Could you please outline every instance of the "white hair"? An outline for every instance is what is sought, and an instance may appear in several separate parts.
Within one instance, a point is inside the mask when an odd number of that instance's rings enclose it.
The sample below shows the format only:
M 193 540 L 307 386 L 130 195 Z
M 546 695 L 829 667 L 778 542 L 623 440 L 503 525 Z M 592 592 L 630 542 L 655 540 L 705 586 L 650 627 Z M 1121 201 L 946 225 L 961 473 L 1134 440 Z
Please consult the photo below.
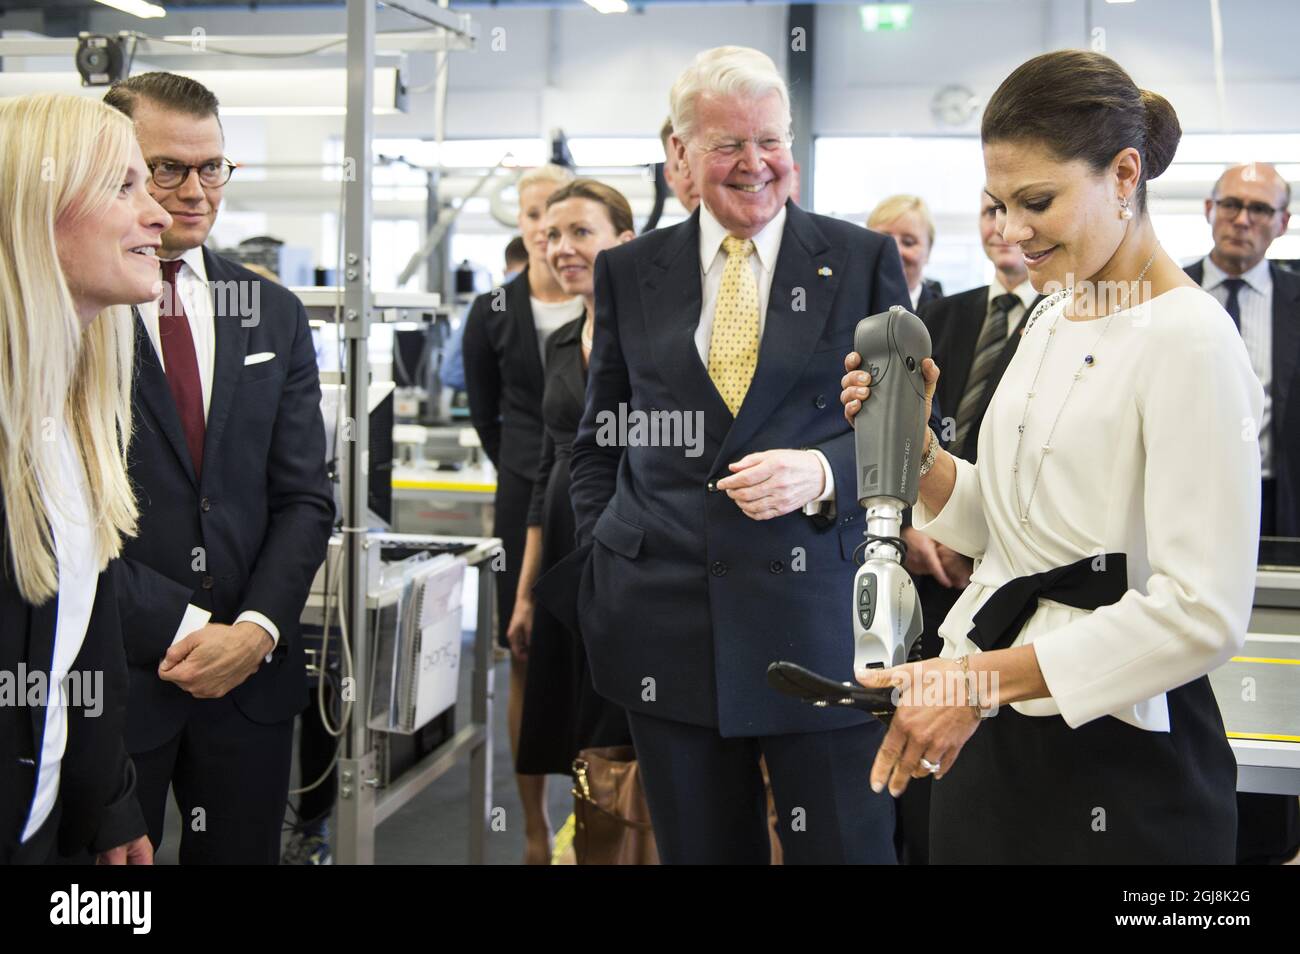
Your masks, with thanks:
M 750 47 L 724 46 L 700 52 L 689 67 L 679 76 L 670 93 L 670 109 L 673 132 L 683 141 L 689 140 L 693 134 L 698 98 L 704 94 L 727 96 L 741 94 L 759 98 L 775 92 L 780 96 L 787 133 L 791 125 L 789 93 L 784 79 L 769 56 Z

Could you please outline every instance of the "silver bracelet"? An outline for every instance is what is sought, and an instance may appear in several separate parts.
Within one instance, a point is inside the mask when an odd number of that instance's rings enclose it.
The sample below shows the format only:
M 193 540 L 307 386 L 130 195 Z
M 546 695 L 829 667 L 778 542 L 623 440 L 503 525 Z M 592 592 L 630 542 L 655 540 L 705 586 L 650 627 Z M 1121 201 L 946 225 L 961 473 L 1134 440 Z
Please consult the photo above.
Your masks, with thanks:
M 935 462 L 939 445 L 939 440 L 931 427 L 929 431 L 931 439 L 927 450 L 921 462 L 919 472 L 919 478 L 924 478 L 932 468 Z

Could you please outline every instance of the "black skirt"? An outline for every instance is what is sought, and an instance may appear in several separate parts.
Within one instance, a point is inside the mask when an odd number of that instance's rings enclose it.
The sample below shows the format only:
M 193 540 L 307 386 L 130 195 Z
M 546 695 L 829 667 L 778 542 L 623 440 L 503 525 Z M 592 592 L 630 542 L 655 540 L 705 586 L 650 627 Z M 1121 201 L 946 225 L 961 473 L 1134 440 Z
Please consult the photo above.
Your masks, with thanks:
M 1235 859 L 1236 821 L 1236 764 L 1208 678 L 1203 677 L 1167 693 L 1170 732 L 1144 731 L 1107 715 L 1072 730 L 1060 716 L 1029 717 L 1007 706 L 980 725 L 949 772 L 932 787 L 929 849 L 931 864 L 1233 864 Z

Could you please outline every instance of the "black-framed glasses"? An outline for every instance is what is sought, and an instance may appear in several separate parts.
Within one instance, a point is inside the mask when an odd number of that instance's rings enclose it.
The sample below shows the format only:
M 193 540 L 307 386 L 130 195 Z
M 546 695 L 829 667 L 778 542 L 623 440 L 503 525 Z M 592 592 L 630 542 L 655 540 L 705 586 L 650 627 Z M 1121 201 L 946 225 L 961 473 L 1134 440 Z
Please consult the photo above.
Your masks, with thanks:
M 1281 210 L 1261 202 L 1254 202 L 1244 203 L 1239 199 L 1230 197 L 1215 200 L 1215 205 L 1220 212 L 1231 219 L 1237 218 L 1244 208 L 1247 212 L 1249 221 L 1253 223 L 1259 223 L 1269 221 Z
M 152 160 L 148 165 L 153 183 L 161 189 L 173 189 L 182 185 L 188 178 L 191 170 L 196 171 L 202 185 L 209 188 L 221 187 L 229 181 L 239 164 L 224 158 L 197 165 L 189 165 L 169 159 Z

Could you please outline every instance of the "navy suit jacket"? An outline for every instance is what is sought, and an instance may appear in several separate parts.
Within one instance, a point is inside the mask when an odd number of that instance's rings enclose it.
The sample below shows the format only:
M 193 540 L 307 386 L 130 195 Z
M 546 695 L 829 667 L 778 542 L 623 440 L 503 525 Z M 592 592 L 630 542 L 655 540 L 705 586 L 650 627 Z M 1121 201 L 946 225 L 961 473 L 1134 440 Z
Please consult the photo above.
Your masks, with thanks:
M 1271 433 L 1274 475 L 1277 489 L 1276 512 L 1276 531 L 1279 536 L 1300 537 L 1300 389 L 1295 382 L 1300 370 L 1300 276 L 1270 261 L 1269 269 L 1273 284 L 1272 305 Z M 1186 273 L 1200 285 L 1203 280 L 1203 261 L 1199 260 L 1185 268 Z
M 894 241 L 841 220 L 813 215 L 790 203 L 773 278 L 758 365 L 744 403 L 734 421 L 702 364 L 694 340 L 702 305 L 698 216 L 601 253 L 595 265 L 596 328 L 585 410 L 571 457 L 571 488 L 580 545 L 593 541 L 578 590 L 579 619 L 597 692 L 628 708 L 665 719 L 719 728 L 723 736 L 754 736 L 826 730 L 860 723 L 864 716 L 847 710 L 818 710 L 778 694 L 766 685 L 767 665 L 778 658 L 851 679 L 853 651 L 850 608 L 855 549 L 863 538 L 864 522 L 857 500 L 853 437 L 838 400 L 844 359 L 860 319 L 910 301 Z M 825 453 L 835 475 L 835 518 L 811 518 L 798 511 L 766 522 L 749 519 L 713 482 L 730 474 L 727 465 L 754 451 L 813 447 Z M 682 447 L 602 446 L 596 434 L 605 411 L 617 415 L 620 403 L 641 411 L 679 411 L 703 416 L 703 453 L 692 458 Z
M 136 365 L 133 386 L 134 433 L 127 459 L 140 510 L 139 535 L 126 544 L 122 572 L 124 631 L 132 687 L 125 739 L 130 752 L 146 751 L 168 741 L 181 728 L 195 699 L 156 672 L 190 602 L 212 612 L 212 622 L 231 624 L 243 610 L 257 610 L 275 623 L 281 635 L 274 656 L 232 692 L 235 702 L 247 718 L 266 724 L 292 718 L 308 701 L 298 622 L 313 576 L 323 561 L 335 512 L 325 467 L 325 440 L 318 370 L 305 309 L 287 289 L 204 249 L 204 261 L 215 302 L 215 361 L 200 480 L 196 477 L 176 406 L 156 351 L 140 317 L 136 316 Z M 220 282 L 260 282 L 260 311 L 252 319 L 226 313 L 237 299 L 217 292 Z M 245 366 L 246 356 L 272 352 L 273 359 Z

